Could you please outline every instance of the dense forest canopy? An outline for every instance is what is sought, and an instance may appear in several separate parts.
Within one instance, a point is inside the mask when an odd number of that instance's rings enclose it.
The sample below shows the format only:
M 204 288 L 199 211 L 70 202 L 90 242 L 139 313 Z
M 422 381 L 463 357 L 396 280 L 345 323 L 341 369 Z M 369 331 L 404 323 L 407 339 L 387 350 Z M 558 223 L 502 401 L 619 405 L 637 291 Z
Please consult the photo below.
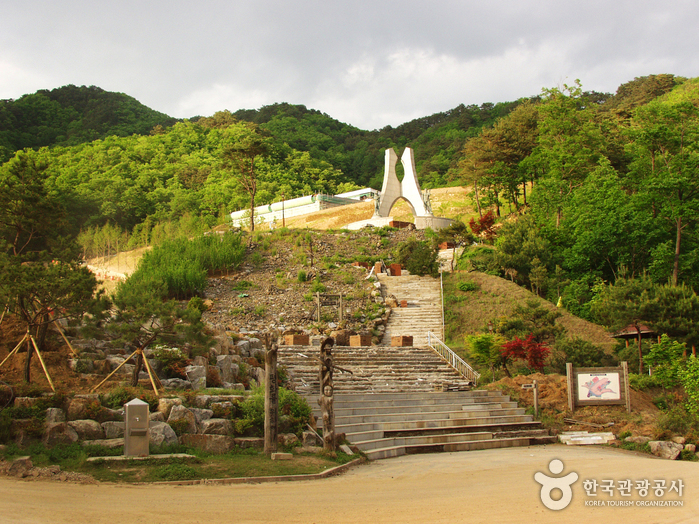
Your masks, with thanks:
M 365 131 L 340 122 L 316 110 L 286 103 L 178 121 L 150 110 L 129 97 L 94 88 L 68 86 L 0 104 L 0 138 L 6 160 L 22 147 L 44 170 L 46 191 L 69 211 L 69 226 L 73 235 L 79 235 L 86 255 L 120 246 L 150 244 L 178 234 L 192 234 L 225 220 L 229 211 L 250 207 L 251 196 L 235 163 L 226 159 L 226 151 L 239 150 L 244 129 L 255 129 L 266 137 L 264 154 L 254 158 L 254 200 L 258 205 L 311 193 L 336 193 L 367 185 L 381 187 L 384 148 L 414 147 L 421 186 L 470 185 L 480 214 L 491 210 L 503 223 L 498 236 L 497 260 L 490 261 L 491 269 L 556 300 L 559 293 L 570 308 L 587 317 L 599 283 L 646 274 L 654 281 L 699 286 L 699 234 L 695 218 L 699 207 L 697 81 L 666 75 L 640 77 L 619 87 L 614 95 L 583 91 L 581 84 L 544 89 L 540 96 L 507 103 L 462 106 L 392 128 Z M 11 163 L 6 162 L 0 169 L 6 173 Z M 510 211 L 521 217 L 506 219 Z

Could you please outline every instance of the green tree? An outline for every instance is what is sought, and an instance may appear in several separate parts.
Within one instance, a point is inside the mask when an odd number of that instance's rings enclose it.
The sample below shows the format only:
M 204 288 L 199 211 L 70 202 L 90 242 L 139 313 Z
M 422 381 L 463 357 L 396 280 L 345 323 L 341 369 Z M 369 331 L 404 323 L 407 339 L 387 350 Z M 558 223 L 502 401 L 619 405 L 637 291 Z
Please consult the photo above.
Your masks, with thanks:
M 643 360 L 641 330 L 642 325 L 650 324 L 654 318 L 653 311 L 653 302 L 656 290 L 656 286 L 646 275 L 634 279 L 620 278 L 612 285 L 608 285 L 602 288 L 591 307 L 592 314 L 597 321 L 615 331 L 619 331 L 628 327 L 633 327 L 637 332 L 639 363 L 639 373 L 643 374 Z
M 18 152 L 14 158 L 0 168 L 0 302 L 18 315 L 26 325 L 27 332 L 35 338 L 39 351 L 43 349 L 48 326 L 52 322 L 65 319 L 79 321 L 88 309 L 95 313 L 103 303 L 100 295 L 95 295 L 96 279 L 81 263 L 78 246 L 72 239 L 60 236 L 64 212 L 59 203 L 48 194 L 44 186 L 45 166 L 37 162 L 34 153 Z M 28 339 L 24 373 L 25 381 L 30 382 L 30 365 L 34 350 L 33 345 Z
M 633 171 L 638 180 L 638 190 L 651 196 L 654 211 L 672 224 L 675 232 L 675 246 L 672 275 L 672 284 L 678 284 L 682 247 L 683 233 L 699 211 L 699 179 L 696 174 L 699 163 L 699 112 L 692 99 L 657 99 L 637 109 L 631 133 L 634 141 L 631 147 L 635 160 L 632 164 Z
M 230 126 L 224 130 L 224 144 L 222 154 L 225 166 L 235 168 L 239 182 L 249 197 L 251 214 L 250 221 L 250 230 L 254 232 L 254 218 L 255 198 L 258 188 L 258 178 L 256 168 L 256 161 L 260 158 L 269 155 L 271 148 L 271 143 L 267 134 L 255 124 L 247 123 L 238 123 Z

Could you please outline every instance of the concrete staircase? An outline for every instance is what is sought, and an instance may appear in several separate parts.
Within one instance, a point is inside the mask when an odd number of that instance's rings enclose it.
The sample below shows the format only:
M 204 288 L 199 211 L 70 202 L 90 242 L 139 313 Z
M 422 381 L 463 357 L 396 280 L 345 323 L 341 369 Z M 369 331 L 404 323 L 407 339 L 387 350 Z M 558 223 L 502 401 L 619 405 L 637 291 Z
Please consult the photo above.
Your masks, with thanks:
M 382 344 L 390 347 L 392 336 L 413 336 L 413 345 L 417 347 L 427 347 L 427 331 L 435 333 L 438 337 L 443 338 L 442 305 L 440 280 L 430 277 L 422 277 L 414 275 L 396 276 L 387 276 L 381 273 L 378 278 L 383 287 L 383 296 L 394 295 L 399 303 L 403 300 L 407 300 L 407 307 L 393 308 L 386 327 Z
M 336 394 L 360 393 L 365 394 L 409 391 L 418 392 L 431 392 L 437 389 L 441 390 L 444 384 L 467 386 L 467 381 L 447 365 L 435 352 L 428 348 L 379 346 L 363 347 L 335 346 L 333 352 L 335 365 L 348 370 L 353 373 L 335 372 L 333 377 Z M 301 395 L 317 395 L 319 391 L 319 347 L 280 346 L 277 361 L 288 370 L 293 388 Z
M 371 394 L 336 394 L 334 404 L 336 433 L 345 433 L 347 440 L 361 449 L 369 459 L 380 459 L 415 453 L 451 451 L 463 451 L 555 443 L 557 438 L 553 436 L 514 402 L 497 391 L 474 390 L 442 393 L 437 392 L 427 393 L 402 392 Z M 314 407 L 314 413 L 319 416 L 320 412 L 314 395 L 308 402 Z

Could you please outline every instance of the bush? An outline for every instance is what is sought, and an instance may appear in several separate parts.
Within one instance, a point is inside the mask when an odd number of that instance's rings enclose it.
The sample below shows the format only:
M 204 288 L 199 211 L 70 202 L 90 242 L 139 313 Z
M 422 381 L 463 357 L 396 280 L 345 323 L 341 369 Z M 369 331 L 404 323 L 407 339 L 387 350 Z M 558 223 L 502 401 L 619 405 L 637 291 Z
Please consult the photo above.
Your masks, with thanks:
M 295 392 L 279 387 L 279 411 L 280 417 L 288 426 L 287 431 L 295 434 L 300 435 L 310 421 L 311 409 L 306 400 Z M 253 393 L 240 404 L 241 418 L 235 422 L 235 431 L 239 434 L 251 433 L 262 437 L 264 429 L 264 392 L 262 388 L 256 388 Z
M 299 270 L 297 276 L 297 281 L 302 283 L 307 281 L 307 275 L 306 271 L 303 270 Z
M 408 271 L 412 274 L 421 276 L 428 275 L 435 277 L 439 274 L 438 254 L 437 250 L 431 248 L 427 242 L 413 239 L 409 239 L 398 246 L 395 256 L 397 262 L 405 266 Z
M 153 473 L 153 477 L 162 481 L 166 481 L 189 480 L 199 478 L 199 473 L 196 469 L 184 464 L 170 464 L 157 468 Z

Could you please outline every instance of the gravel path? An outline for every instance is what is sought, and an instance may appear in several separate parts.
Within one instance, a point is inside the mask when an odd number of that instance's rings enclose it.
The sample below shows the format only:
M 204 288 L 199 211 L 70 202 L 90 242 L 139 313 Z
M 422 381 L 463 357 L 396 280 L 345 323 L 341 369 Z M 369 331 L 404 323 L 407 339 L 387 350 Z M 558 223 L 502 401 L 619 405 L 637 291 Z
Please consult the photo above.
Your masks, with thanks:
M 0 477 L 0 523 L 179 523 L 212 523 L 225 522 L 248 523 L 276 522 L 293 523 L 349 523 L 360 522 L 383 523 L 500 523 L 593 521 L 598 522 L 697 522 L 699 518 L 699 465 L 695 463 L 661 460 L 600 447 L 568 447 L 558 445 L 442 454 L 415 455 L 375 462 L 354 469 L 342 476 L 318 481 L 218 486 L 154 486 L 84 485 L 42 481 L 22 481 Z M 635 481 L 648 479 L 653 487 L 655 479 L 682 480 L 685 488 L 681 497 L 674 493 L 657 498 L 652 492 L 643 500 L 634 489 L 630 500 L 616 492 L 612 498 L 598 490 L 598 497 L 588 497 L 583 488 L 583 480 L 622 480 L 627 478 Z M 539 484 L 533 479 L 536 472 L 549 474 L 548 463 L 555 458 L 562 460 L 565 466 L 562 476 L 575 471 L 580 477 L 573 485 L 573 500 L 565 510 L 551 511 L 541 503 Z M 644 500 L 683 501 L 683 507 L 646 507 L 635 504 Z M 590 507 L 586 502 L 630 501 L 631 507 Z

